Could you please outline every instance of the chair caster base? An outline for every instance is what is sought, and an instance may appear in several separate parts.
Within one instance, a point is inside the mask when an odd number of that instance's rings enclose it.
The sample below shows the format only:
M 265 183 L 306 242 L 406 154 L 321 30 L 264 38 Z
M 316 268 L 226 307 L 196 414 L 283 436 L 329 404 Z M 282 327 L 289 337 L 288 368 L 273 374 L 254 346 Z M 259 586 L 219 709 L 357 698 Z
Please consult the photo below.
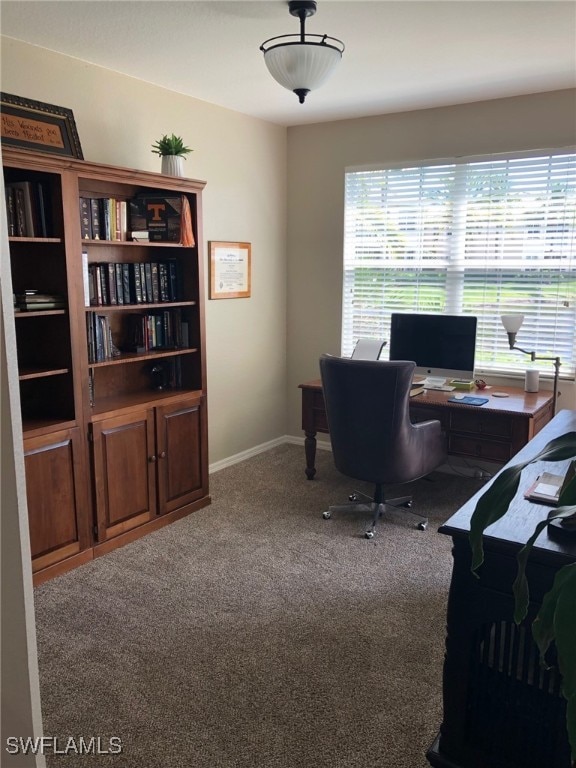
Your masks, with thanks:
M 374 531 L 370 530 L 369 530 L 365 532 L 364 536 L 366 539 L 370 539 L 374 538 Z
M 428 521 L 422 521 L 417 524 L 417 528 L 420 530 L 424 531 L 427 529 L 428 525 Z
M 331 518 L 331 512 L 328 510 L 323 512 L 322 517 L 326 520 Z

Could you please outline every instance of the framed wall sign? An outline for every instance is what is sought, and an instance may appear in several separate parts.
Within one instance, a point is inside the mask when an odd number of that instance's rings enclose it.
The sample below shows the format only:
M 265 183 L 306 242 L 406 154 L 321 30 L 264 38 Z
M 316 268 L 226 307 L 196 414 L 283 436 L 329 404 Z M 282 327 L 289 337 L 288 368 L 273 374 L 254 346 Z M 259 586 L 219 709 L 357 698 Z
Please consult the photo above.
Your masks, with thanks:
M 210 266 L 209 299 L 246 298 L 251 296 L 251 243 L 233 242 L 209 241 Z
M 68 156 L 79 159 L 84 159 L 72 111 L 66 108 L 48 104 L 0 92 L 1 106 L 1 137 L 4 144 L 16 147 Z

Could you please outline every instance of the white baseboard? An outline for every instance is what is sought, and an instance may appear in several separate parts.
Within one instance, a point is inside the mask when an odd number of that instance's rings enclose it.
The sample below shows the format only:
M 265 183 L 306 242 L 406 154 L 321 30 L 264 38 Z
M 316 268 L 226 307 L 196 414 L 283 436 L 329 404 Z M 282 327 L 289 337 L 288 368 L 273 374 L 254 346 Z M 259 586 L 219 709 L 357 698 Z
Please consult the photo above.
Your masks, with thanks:
M 234 465 L 278 446 L 285 444 L 304 446 L 304 437 L 284 435 L 269 441 L 258 445 L 222 460 L 209 465 L 209 473 L 212 474 L 220 470 Z M 467 461 L 451 456 L 449 462 L 439 467 L 437 471 L 467 477 L 478 477 L 477 470 L 482 470 L 484 478 L 492 476 L 501 467 L 487 462 L 477 462 Z M 331 451 L 330 440 L 318 439 L 316 445 L 317 450 Z
M 304 446 L 304 437 L 285 435 L 275 439 L 246 450 L 209 465 L 209 473 L 211 474 L 227 467 L 232 466 L 254 456 L 286 443 Z M 319 440 L 317 442 L 317 448 L 321 450 L 331 450 L 330 442 Z

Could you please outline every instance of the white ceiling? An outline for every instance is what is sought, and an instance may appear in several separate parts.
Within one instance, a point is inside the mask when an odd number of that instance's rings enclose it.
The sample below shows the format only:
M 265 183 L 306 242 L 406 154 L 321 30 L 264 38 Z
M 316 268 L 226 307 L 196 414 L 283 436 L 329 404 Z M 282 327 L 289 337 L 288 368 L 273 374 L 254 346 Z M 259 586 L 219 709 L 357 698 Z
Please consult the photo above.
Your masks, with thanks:
M 576 87 L 576 0 L 330 0 L 319 0 L 317 14 L 307 22 L 307 32 L 342 38 L 346 46 L 342 62 L 332 78 L 300 105 L 296 96 L 278 85 L 267 72 L 259 46 L 268 37 L 299 32 L 299 20 L 289 15 L 286 0 L 213 0 L 202 2 L 175 0 L 0 0 L 0 26 L 2 34 L 80 59 L 224 107 L 287 126 L 446 105 L 567 88 Z

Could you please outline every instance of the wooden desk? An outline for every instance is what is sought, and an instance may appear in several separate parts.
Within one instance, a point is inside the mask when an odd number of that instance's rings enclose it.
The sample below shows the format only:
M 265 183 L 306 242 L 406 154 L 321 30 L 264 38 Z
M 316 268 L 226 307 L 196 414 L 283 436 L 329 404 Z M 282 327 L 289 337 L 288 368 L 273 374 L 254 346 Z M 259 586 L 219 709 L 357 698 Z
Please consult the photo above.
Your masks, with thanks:
M 550 508 L 525 501 L 523 492 L 542 470 L 542 463 L 535 463 L 523 471 L 519 490 L 506 516 L 492 526 L 484 538 L 485 560 L 477 578 L 470 573 L 469 521 L 478 499 L 485 491 L 487 486 L 474 496 L 440 528 L 440 532 L 452 536 L 454 563 L 448 603 L 446 649 L 443 676 L 443 720 L 439 735 L 426 756 L 433 768 L 571 768 L 565 720 L 566 704 L 560 693 L 560 677 L 555 669 L 546 672 L 539 665 L 538 650 L 531 637 L 531 623 L 559 568 L 576 560 L 576 538 L 542 532 L 527 565 L 530 594 L 529 619 L 518 627 L 514 623 L 512 586 L 516 573 L 516 553 L 532 533 L 537 523 L 546 517 Z M 576 411 L 563 410 L 509 463 L 516 464 L 531 458 L 553 438 L 576 429 Z M 548 471 L 562 470 L 568 462 L 547 465 Z
M 449 454 L 476 460 L 484 460 L 503 464 L 507 462 L 551 420 L 553 411 L 552 394 L 548 392 L 528 393 L 518 388 L 501 387 L 491 390 L 475 391 L 469 394 L 489 397 L 489 402 L 482 406 L 468 406 L 447 401 L 456 393 L 430 390 L 412 398 L 410 402 L 410 416 L 414 423 L 434 419 L 439 420 L 447 437 Z M 321 383 L 320 379 L 299 385 L 302 391 L 302 428 L 305 433 L 306 476 L 311 480 L 315 476 L 316 433 L 329 433 Z M 509 393 L 508 398 L 495 398 L 490 395 L 493 390 Z

